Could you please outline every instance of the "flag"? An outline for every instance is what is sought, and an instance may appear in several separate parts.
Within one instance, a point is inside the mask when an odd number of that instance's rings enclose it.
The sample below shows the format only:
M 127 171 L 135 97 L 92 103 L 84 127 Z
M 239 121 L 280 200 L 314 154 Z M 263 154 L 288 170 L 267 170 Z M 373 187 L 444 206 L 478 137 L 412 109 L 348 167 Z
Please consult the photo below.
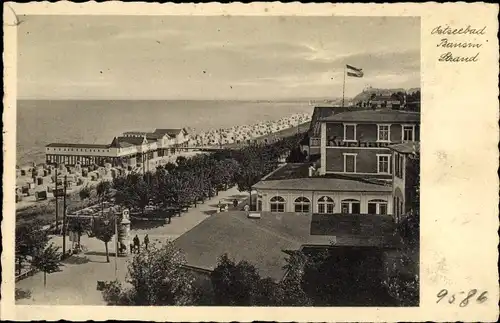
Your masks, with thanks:
M 364 75 L 362 69 L 354 67 L 350 65 L 346 65 L 347 71 L 347 75 L 353 77 L 363 77 Z

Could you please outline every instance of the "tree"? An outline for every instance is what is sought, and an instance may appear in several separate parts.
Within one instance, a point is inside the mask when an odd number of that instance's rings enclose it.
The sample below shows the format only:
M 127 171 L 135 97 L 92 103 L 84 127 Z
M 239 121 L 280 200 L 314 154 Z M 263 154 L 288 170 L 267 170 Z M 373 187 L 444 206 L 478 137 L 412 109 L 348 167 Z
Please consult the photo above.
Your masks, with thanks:
M 312 301 L 303 289 L 303 280 L 305 269 L 307 262 L 307 257 L 302 251 L 292 251 L 287 253 L 289 255 L 286 260 L 287 264 L 283 267 L 286 271 L 286 276 L 280 283 L 280 287 L 283 291 L 283 296 L 282 305 L 287 306 L 307 306 L 312 304 Z
M 249 306 L 254 304 L 256 296 L 257 296 L 256 289 L 261 279 L 254 266 L 245 261 L 242 261 L 237 264 L 229 258 L 226 253 L 219 258 L 218 265 L 211 274 L 211 279 L 214 290 L 215 301 L 216 305 L 231 306 Z
M 37 269 L 44 273 L 44 287 L 46 287 L 46 275 L 52 273 L 60 271 L 60 267 L 63 266 L 61 262 L 61 255 L 62 255 L 59 251 L 60 248 L 56 246 L 52 243 L 42 250 L 36 253 L 34 257 L 33 256 L 32 266 Z
M 236 181 L 239 190 L 243 192 L 245 191 L 249 193 L 249 202 L 250 210 L 252 207 L 252 187 L 262 178 L 262 174 L 258 168 L 258 166 L 254 164 L 249 164 L 245 165 L 241 165 L 240 169 L 236 175 Z
M 22 274 L 21 273 L 23 262 L 27 261 L 28 257 L 32 258 L 38 253 L 45 248 L 49 240 L 49 238 L 46 231 L 42 229 L 41 223 L 35 222 L 30 226 L 24 225 L 20 225 L 16 226 L 15 241 L 15 247 L 16 265 L 18 274 Z
M 79 192 L 79 196 L 82 201 L 84 201 L 88 199 L 90 199 L 92 190 L 91 189 L 89 186 L 86 186 L 82 188 L 81 189 Z
M 97 184 L 96 188 L 96 192 L 98 197 L 101 204 L 101 212 L 103 216 L 104 210 L 104 202 L 108 200 L 110 194 L 111 188 L 111 183 L 108 181 L 102 181 Z
M 101 217 L 94 220 L 93 233 L 97 239 L 103 241 L 105 245 L 106 255 L 106 260 L 108 263 L 110 262 L 108 248 L 108 244 L 114 236 L 115 232 L 115 223 L 116 219 L 114 214 L 111 213 L 106 216 Z
M 191 305 L 195 302 L 193 285 L 194 277 L 182 267 L 186 262 L 184 256 L 170 241 L 160 247 L 153 245 L 149 248 L 134 256 L 128 267 L 127 281 L 131 286 L 131 288 L 124 288 L 119 282 L 112 282 L 105 284 L 104 290 L 102 291 L 104 299 L 111 305 L 119 305 L 123 304 L 147 306 L 148 305 Z

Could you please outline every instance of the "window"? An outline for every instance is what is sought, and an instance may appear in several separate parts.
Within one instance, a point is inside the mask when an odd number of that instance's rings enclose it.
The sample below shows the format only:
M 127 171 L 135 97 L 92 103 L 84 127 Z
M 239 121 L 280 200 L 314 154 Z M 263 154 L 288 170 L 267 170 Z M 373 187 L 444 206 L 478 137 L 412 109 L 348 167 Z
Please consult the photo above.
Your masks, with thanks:
M 386 174 L 390 174 L 389 162 L 391 156 L 389 155 L 385 155 L 377 154 L 377 172 L 380 173 Z
M 304 197 L 298 197 L 294 202 L 295 212 L 298 213 L 309 213 L 310 211 L 310 201 L 308 198 Z
M 386 215 L 387 213 L 387 208 L 388 206 L 387 201 L 383 200 L 372 200 L 368 201 L 368 214 L 373 214 Z
M 400 178 L 403 178 L 403 156 L 398 153 L 395 153 L 395 166 L 394 164 L 395 171 L 395 175 Z
M 415 130 L 415 126 L 413 125 L 403 125 L 402 128 L 402 140 L 403 142 L 410 141 L 414 141 Z
M 402 178 L 403 178 L 403 171 L 404 167 L 403 160 L 404 162 L 403 156 L 402 156 L 398 154 L 399 156 L 399 177 Z
M 344 172 L 347 173 L 355 173 L 356 171 L 356 158 L 357 154 L 349 153 L 344 153 Z
M 318 199 L 318 213 L 323 214 L 333 214 L 334 212 L 334 206 L 335 206 L 334 202 L 332 198 L 327 196 L 324 196 Z
M 399 177 L 399 161 L 400 157 L 398 153 L 394 153 L 394 175 L 398 177 Z
M 384 142 L 390 142 L 390 125 L 386 124 L 378 124 L 377 126 L 378 130 L 377 133 L 378 133 L 377 137 L 377 141 Z
M 341 212 L 344 214 L 360 214 L 360 203 L 358 200 L 350 199 L 345 199 L 347 200 L 342 200 L 341 205 Z
M 270 206 L 271 212 L 285 212 L 285 200 L 283 197 L 279 196 L 275 196 L 270 199 Z
M 356 141 L 356 124 L 344 124 L 344 141 Z

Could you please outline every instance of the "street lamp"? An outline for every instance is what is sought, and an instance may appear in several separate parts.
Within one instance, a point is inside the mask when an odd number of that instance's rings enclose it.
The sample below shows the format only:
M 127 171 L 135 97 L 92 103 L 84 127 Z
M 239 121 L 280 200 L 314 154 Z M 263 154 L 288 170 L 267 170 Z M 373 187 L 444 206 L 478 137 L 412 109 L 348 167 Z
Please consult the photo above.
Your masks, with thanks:
M 117 279 L 117 266 L 118 248 L 118 235 L 117 224 L 117 220 L 116 216 L 113 216 L 114 220 L 115 238 L 115 260 L 114 265 L 115 275 L 115 279 Z M 110 221 L 107 219 L 106 219 L 103 221 L 106 226 L 109 225 Z

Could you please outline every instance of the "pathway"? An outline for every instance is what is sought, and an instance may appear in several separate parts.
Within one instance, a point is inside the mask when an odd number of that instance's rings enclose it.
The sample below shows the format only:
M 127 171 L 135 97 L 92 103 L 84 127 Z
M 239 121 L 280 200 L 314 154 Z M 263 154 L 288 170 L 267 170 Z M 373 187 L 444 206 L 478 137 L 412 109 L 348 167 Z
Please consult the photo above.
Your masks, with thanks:
M 16 283 L 16 288 L 31 291 L 31 298 L 18 300 L 17 304 L 75 305 L 105 305 L 100 292 L 96 290 L 97 281 L 107 281 L 115 279 L 115 272 L 114 243 L 109 243 L 110 263 L 106 263 L 104 243 L 96 239 L 85 236 L 80 240 L 82 244 L 88 251 L 83 255 L 74 256 L 66 260 L 62 271 L 47 275 L 47 287 L 43 288 L 43 273 L 38 273 Z M 147 233 L 152 242 L 162 243 L 168 239 L 175 239 L 201 222 L 212 214 L 216 212 L 218 202 L 231 203 L 235 199 L 242 201 L 248 198 L 248 193 L 240 192 L 235 187 L 223 192 L 220 192 L 218 196 L 189 210 L 180 217 L 172 217 L 172 224 L 153 224 L 149 221 L 140 225 L 141 229 L 132 227 L 130 234 L 132 238 L 137 234 L 141 241 Z M 120 280 L 125 280 L 127 258 L 116 258 L 117 272 L 116 277 Z M 58 236 L 51 240 L 57 245 L 62 246 L 62 238 Z M 67 240 L 67 246 L 72 244 Z

